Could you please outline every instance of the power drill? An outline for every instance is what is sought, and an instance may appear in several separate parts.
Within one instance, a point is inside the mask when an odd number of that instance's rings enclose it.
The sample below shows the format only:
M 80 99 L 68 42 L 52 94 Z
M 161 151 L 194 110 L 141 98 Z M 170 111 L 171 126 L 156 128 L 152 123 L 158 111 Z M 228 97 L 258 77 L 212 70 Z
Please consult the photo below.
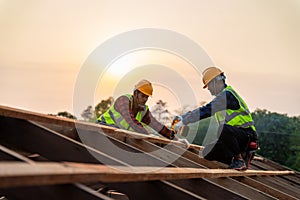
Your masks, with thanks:
M 182 125 L 177 133 L 178 134 L 183 135 L 181 136 L 185 137 L 187 136 L 189 131 L 189 127 L 186 125 Z M 180 117 L 176 116 L 175 116 L 172 122 L 171 126 L 171 130 L 174 131 L 176 130 L 174 129 L 176 124 L 180 121 L 181 121 Z

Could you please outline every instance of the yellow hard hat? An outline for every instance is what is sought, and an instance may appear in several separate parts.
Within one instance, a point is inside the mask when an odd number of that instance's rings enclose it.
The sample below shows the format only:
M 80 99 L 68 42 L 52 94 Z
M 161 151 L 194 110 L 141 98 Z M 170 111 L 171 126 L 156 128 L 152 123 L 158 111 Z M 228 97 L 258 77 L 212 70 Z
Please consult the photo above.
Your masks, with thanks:
M 144 79 L 142 80 L 137 83 L 136 84 L 134 89 L 137 90 L 138 90 L 144 94 L 148 96 L 152 96 L 153 90 L 153 88 L 151 82 L 150 82 L 147 80 Z
M 214 78 L 223 73 L 223 71 L 216 67 L 210 67 L 206 69 L 205 69 L 202 74 L 203 76 L 202 80 L 204 85 L 203 88 L 206 88 L 209 82 L 213 80 Z

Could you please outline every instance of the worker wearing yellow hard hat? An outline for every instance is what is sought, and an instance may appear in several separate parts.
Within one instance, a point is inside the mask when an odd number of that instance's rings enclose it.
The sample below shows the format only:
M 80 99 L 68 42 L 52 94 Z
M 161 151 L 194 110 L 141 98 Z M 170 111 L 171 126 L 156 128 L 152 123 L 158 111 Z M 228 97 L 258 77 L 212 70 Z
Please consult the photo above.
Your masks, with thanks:
M 153 88 L 151 83 L 147 80 L 144 79 L 140 81 L 134 86 L 135 91 L 136 90 L 138 90 L 144 94 L 148 96 L 152 96 L 153 92 Z
M 149 132 L 146 127 L 149 126 L 157 132 L 167 138 L 172 139 L 177 139 L 174 132 L 166 127 L 153 117 L 146 103 L 149 96 L 152 96 L 153 92 L 153 87 L 151 83 L 147 80 L 143 79 L 136 83 L 134 87 L 133 94 L 126 94 L 121 96 L 117 98 L 113 105 L 102 115 L 98 119 L 98 124 L 106 125 L 128 130 L 133 131 L 140 133 L 149 134 Z
M 203 88 L 206 88 L 209 82 L 211 81 L 218 76 L 224 73 L 220 69 L 216 67 L 210 67 L 206 69 L 205 69 L 202 74 L 203 76 L 202 81 L 203 79 L 203 84 L 204 84 Z
M 257 147 L 257 136 L 256 131 L 252 117 L 247 105 L 237 92 L 230 86 L 225 83 L 226 78 L 223 71 L 216 67 L 209 67 L 202 72 L 203 77 L 202 80 L 204 85 L 203 88 L 207 88 L 213 96 L 215 96 L 213 100 L 205 105 L 178 117 L 182 120 L 175 125 L 175 132 L 181 128 L 181 126 L 207 118 L 211 116 L 215 116 L 216 120 L 219 124 L 218 135 L 218 140 L 204 147 L 203 154 L 204 158 L 210 160 L 214 160 L 228 164 L 231 169 L 243 170 L 247 169 Z

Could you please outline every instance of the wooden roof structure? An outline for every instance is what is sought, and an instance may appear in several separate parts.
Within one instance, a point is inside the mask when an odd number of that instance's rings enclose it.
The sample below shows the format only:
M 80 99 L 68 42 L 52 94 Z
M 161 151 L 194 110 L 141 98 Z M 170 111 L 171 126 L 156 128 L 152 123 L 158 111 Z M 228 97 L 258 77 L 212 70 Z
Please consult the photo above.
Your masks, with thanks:
M 106 200 L 115 199 L 145 200 L 162 199 L 280 199 L 300 199 L 300 177 L 299 173 L 266 159 L 262 157 L 255 157 L 249 169 L 245 171 L 239 171 L 228 169 L 221 163 L 205 160 L 200 155 L 202 146 L 192 145 L 186 150 L 183 144 L 154 136 L 149 136 L 95 124 L 41 114 L 0 105 L 0 199 L 102 199 Z

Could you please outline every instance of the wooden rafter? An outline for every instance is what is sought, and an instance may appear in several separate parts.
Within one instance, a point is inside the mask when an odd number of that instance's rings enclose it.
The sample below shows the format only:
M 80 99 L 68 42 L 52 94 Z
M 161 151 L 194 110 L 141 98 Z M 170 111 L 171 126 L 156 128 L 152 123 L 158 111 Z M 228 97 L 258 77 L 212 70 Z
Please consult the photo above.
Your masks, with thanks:
M 0 116 L 2 116 L 14 118 L 34 121 L 44 123 L 54 124 L 58 125 L 67 126 L 73 128 L 95 131 L 101 131 L 105 132 L 105 134 L 116 137 L 143 139 L 154 143 L 167 144 L 172 143 L 184 147 L 184 144 L 180 143 L 180 142 L 168 140 L 168 139 L 155 136 L 150 136 L 137 133 L 129 131 L 113 128 L 101 125 L 89 123 L 86 122 L 59 117 L 42 114 L 30 111 L 23 110 L 0 105 Z M 198 152 L 201 150 L 201 146 L 191 144 L 189 149 L 193 151 Z
M 210 178 L 250 176 L 259 176 L 284 175 L 293 174 L 293 171 L 272 171 L 250 170 L 241 172 L 239 171 L 227 169 L 210 169 L 188 168 L 173 168 L 167 167 L 163 168 L 155 167 L 128 167 L 122 166 L 118 167 L 114 167 L 102 165 L 78 163 L 51 163 L 45 162 L 41 163 L 29 164 L 17 162 L 2 162 L 0 165 L 0 187 L 30 186 L 35 185 L 46 185 L 67 183 L 101 181 L 102 182 L 126 182 L 139 181 L 162 180 L 187 179 L 192 178 Z
M 203 168 L 211 168 L 222 170 L 223 166 L 216 162 L 207 161 L 199 156 L 199 151 L 202 147 L 194 145 L 187 152 L 182 145 L 164 138 L 152 137 L 100 125 L 45 115 L 37 113 L 1 106 L 0 107 L 0 115 L 5 142 L 8 142 L 8 147 L 24 149 L 32 153 L 37 153 L 46 157 L 49 161 L 62 161 L 92 163 L 99 163 L 95 160 L 91 159 L 89 155 L 84 153 L 84 149 L 89 149 L 93 146 L 79 144 L 78 141 L 69 141 L 63 135 L 73 138 L 72 136 L 64 135 L 70 130 L 76 134 L 76 130 L 83 131 L 83 133 L 94 134 L 102 133 L 104 134 L 119 147 L 125 148 L 133 152 L 139 150 L 145 154 L 148 152 L 153 158 L 160 162 L 179 155 L 178 159 L 174 161 L 171 165 L 179 168 L 165 168 L 168 169 L 183 169 L 212 170 Z M 189 177 L 192 173 L 187 176 L 187 174 L 181 174 L 182 178 L 178 177 L 174 180 L 164 176 L 170 176 L 170 174 L 159 174 L 161 179 L 155 179 L 155 174 L 150 175 L 140 174 L 124 174 L 130 178 L 123 181 L 105 182 L 105 185 L 119 190 L 132 195 L 131 198 L 136 197 L 136 189 L 146 192 L 151 185 L 155 189 L 159 185 L 166 191 L 168 188 L 172 197 L 180 194 L 173 195 L 180 190 L 175 188 L 185 189 L 184 193 L 193 192 L 184 199 L 192 199 L 193 195 L 198 195 L 197 198 L 200 197 L 212 199 L 227 196 L 228 198 L 241 199 L 247 198 L 264 199 L 270 199 L 274 198 L 285 199 L 295 199 L 300 194 L 298 173 L 293 172 L 284 176 L 280 174 L 276 175 L 247 175 L 233 176 L 224 174 L 220 177 L 215 170 L 217 177 L 207 177 L 207 175 Z M 266 172 L 277 170 L 289 170 L 275 163 L 271 164 L 263 158 L 257 156 L 251 168 L 244 173 L 249 173 L 253 168 L 255 172 L 261 171 Z M 43 187 L 49 187 L 48 184 L 59 184 L 58 180 L 63 177 L 70 181 L 80 180 L 85 176 L 89 177 L 89 183 L 94 177 L 96 181 L 102 181 L 102 175 L 97 172 L 95 177 L 84 172 L 84 174 L 73 174 L 51 175 L 54 179 L 54 183 L 46 182 Z M 109 159 L 120 159 L 106 150 L 105 145 L 103 149 L 93 149 L 93 153 L 105 156 Z M 1 150 L 3 158 L 9 160 L 18 158 L 18 154 L 12 154 L 9 149 L 4 147 Z M 50 151 L 45 148 L 50 142 L 52 147 L 61 149 L 59 155 L 55 155 Z M 145 169 L 150 171 L 154 169 L 136 165 L 128 166 L 125 164 L 124 168 L 138 170 L 136 167 Z M 11 190 L 10 194 L 14 194 L 18 191 L 13 185 L 8 188 L 3 188 L 0 192 L 5 190 L 7 192 Z M 37 184 L 31 182 L 28 186 L 33 189 L 40 185 L 44 185 L 40 180 Z M 49 129 L 41 127 L 36 123 L 31 123 L 23 120 L 28 120 L 38 122 L 42 122 Z M 86 169 L 98 170 L 96 166 L 104 166 L 99 164 L 95 165 L 91 165 Z M 74 168 L 73 163 L 63 164 L 63 167 Z M 136 175 L 149 178 L 141 180 L 136 179 Z M 14 137 L 19 138 L 20 135 L 25 137 L 21 140 L 14 140 Z M 37 175 L 36 179 L 48 177 L 48 175 L 42 176 Z M 62 134 L 58 134 L 54 131 L 59 129 L 62 130 Z M 19 188 L 26 188 L 27 184 L 21 184 Z M 78 160 L 79 153 L 85 155 Z M 144 198 L 145 194 L 141 194 L 138 199 Z M 32 143 L 40 146 L 32 148 Z M 22 177 L 13 177 L 18 180 L 22 180 Z M 1 176 L 1 181 L 12 177 L 7 177 L 4 179 Z M 13 131 L 9 129 L 15 130 L 15 134 L 9 134 Z M 7 129 L 7 121 L 11 126 Z M 170 188 L 166 185 L 173 184 Z M 27 135 L 21 134 L 20 130 Z M 75 183 L 73 182 L 61 182 L 64 183 Z M 149 181 L 151 180 L 162 180 L 160 181 Z M 166 195 L 166 192 L 159 197 Z M 113 141 L 113 137 L 118 140 Z M 198 185 L 202 190 L 198 190 Z M 116 177 L 121 176 L 117 173 Z M 213 190 L 214 194 L 209 193 Z M 181 175 L 176 172 L 175 175 Z M 16 128 L 12 127 L 17 124 Z M 25 138 L 29 135 L 33 136 Z M 10 155 L 9 159 L 6 155 Z M 73 187 L 72 190 L 77 189 Z

